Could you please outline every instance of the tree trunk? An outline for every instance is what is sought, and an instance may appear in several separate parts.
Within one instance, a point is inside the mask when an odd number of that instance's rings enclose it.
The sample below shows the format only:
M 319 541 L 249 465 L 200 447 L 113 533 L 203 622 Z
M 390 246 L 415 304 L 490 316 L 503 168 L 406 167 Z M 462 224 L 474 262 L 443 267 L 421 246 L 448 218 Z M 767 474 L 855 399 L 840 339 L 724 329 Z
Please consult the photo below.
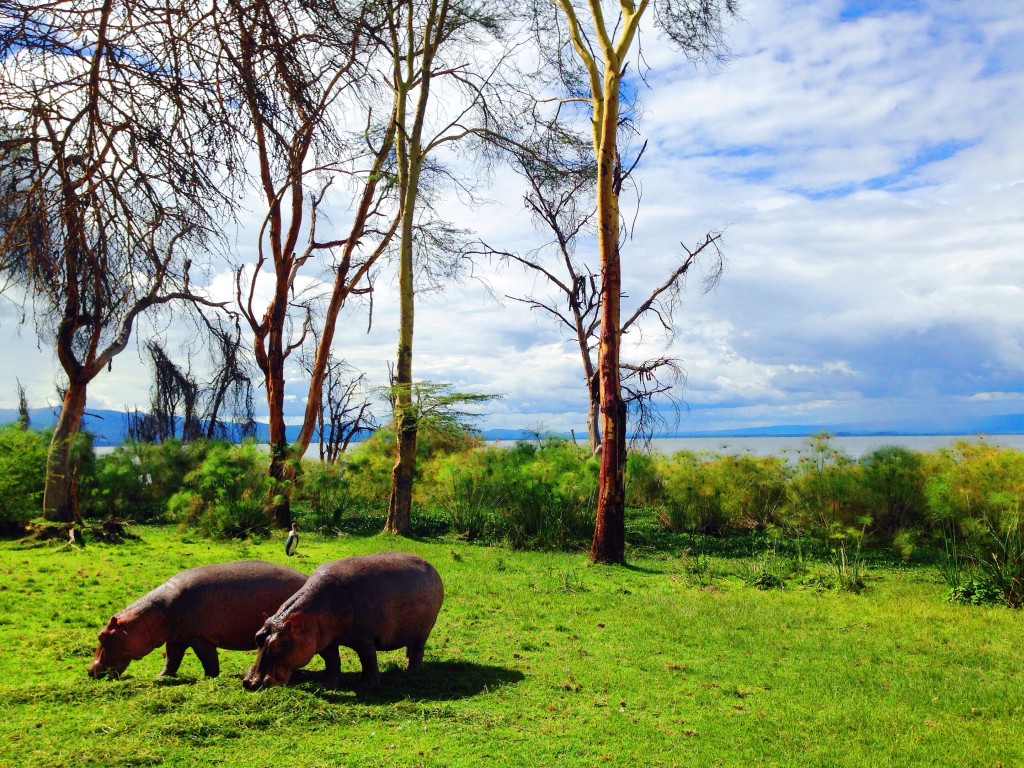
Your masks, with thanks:
M 270 471 L 271 485 L 266 509 L 268 518 L 273 520 L 274 526 L 279 529 L 290 529 L 292 524 L 290 505 L 291 488 L 295 478 L 293 469 L 289 459 L 289 448 L 287 441 L 281 442 L 270 442 Z
M 411 527 L 411 514 L 412 494 L 416 457 L 417 424 L 415 418 L 403 418 L 399 427 L 397 438 L 397 459 L 392 471 L 392 487 L 387 517 L 384 530 L 388 533 L 405 536 L 409 534 Z
M 588 384 L 588 435 L 589 445 L 592 455 L 597 455 L 601 449 L 601 429 L 600 425 L 601 413 L 600 381 L 596 371 L 591 374 Z
M 46 477 L 43 506 L 44 516 L 48 521 L 63 522 L 81 521 L 75 501 L 74 486 L 73 442 L 80 430 L 82 418 L 85 410 L 87 383 L 75 380 L 70 383 L 65 394 L 62 407 L 48 451 Z
M 271 324 L 265 370 L 269 413 L 270 476 L 272 481 L 267 502 L 266 513 L 277 529 L 290 529 L 292 523 L 290 507 L 291 484 L 294 478 L 289 459 L 290 454 L 284 418 L 284 390 L 285 386 L 283 341 L 280 329 L 283 325 L 283 319 L 280 324 Z M 283 303 L 280 297 L 276 301 Z
M 595 111 L 595 154 L 597 161 L 597 189 L 596 210 L 598 226 L 598 241 L 601 263 L 601 316 L 598 367 L 601 408 L 601 455 L 595 528 L 590 557 L 593 562 L 625 563 L 625 511 L 626 407 L 622 396 L 619 364 L 620 337 L 621 264 L 618 244 L 619 222 L 617 176 L 617 127 L 619 103 L 619 72 L 614 61 L 606 65 L 600 109 Z
M 410 530 L 412 491 L 416 457 L 417 419 L 413 411 L 412 394 L 412 367 L 414 320 L 414 296 L 412 250 L 412 201 L 416 198 L 411 194 L 407 194 L 403 214 L 399 267 L 400 311 L 399 343 L 393 385 L 396 437 L 396 461 L 392 471 L 392 486 L 387 517 L 384 530 L 392 534 L 407 535 Z

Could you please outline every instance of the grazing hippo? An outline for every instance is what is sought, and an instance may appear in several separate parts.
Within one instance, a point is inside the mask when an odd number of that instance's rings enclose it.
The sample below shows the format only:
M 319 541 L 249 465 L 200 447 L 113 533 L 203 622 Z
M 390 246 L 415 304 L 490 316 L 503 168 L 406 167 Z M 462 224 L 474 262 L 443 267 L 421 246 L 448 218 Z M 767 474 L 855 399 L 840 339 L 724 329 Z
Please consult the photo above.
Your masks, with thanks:
M 376 652 L 406 648 L 409 671 L 421 671 L 425 644 L 434 625 L 443 600 L 443 585 L 437 572 L 428 562 L 414 555 L 396 552 L 384 552 L 379 554 L 351 557 L 324 564 L 311 574 L 305 585 L 268 619 L 256 635 L 257 659 L 242 680 L 247 691 L 287 684 L 294 671 L 306 664 L 318 653 L 325 659 L 324 684 L 335 688 L 340 682 L 339 645 L 349 647 L 357 653 L 362 667 L 362 683 L 370 688 L 380 684 Z
M 218 648 L 233 650 L 253 650 L 256 646 L 255 635 L 265 620 L 305 583 L 306 575 L 294 569 L 262 561 L 243 561 L 203 566 L 181 572 L 113 616 L 99 635 L 99 645 L 88 674 L 95 679 L 120 676 L 132 660 L 138 660 L 166 642 L 166 663 L 160 677 L 176 675 L 187 647 L 192 647 L 201 662 L 206 676 L 215 677 L 219 674 Z

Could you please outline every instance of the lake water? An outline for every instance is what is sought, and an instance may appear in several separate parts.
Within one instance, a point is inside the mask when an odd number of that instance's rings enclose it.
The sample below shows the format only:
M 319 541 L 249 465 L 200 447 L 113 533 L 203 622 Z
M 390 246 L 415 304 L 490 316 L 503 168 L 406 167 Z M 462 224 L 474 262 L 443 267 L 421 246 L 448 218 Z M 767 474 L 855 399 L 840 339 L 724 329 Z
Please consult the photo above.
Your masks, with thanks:
M 804 437 L 722 437 L 661 438 L 652 441 L 651 450 L 668 455 L 684 450 L 696 453 L 727 455 L 779 456 L 793 458 L 806 447 L 810 438 Z M 956 441 L 981 442 L 1024 452 L 1024 435 L 968 436 L 898 436 L 843 436 L 831 438 L 831 443 L 853 458 L 858 459 L 881 447 L 894 445 L 921 452 L 929 452 L 953 445 Z M 502 441 L 488 441 L 488 445 L 495 447 L 513 448 L 517 441 L 506 440 Z M 319 451 L 317 445 L 312 444 L 306 454 L 306 459 L 319 459 Z M 96 453 L 101 455 L 114 451 L 113 446 L 96 446 Z
M 810 437 L 762 437 L 724 436 L 719 437 L 663 438 L 652 440 L 651 450 L 670 455 L 680 451 L 703 452 L 708 454 L 795 457 L 801 450 L 806 448 Z M 971 436 L 927 435 L 890 435 L 886 436 L 841 436 L 831 438 L 830 442 L 856 460 L 883 446 L 900 446 L 914 451 L 929 452 L 951 446 L 958 441 L 979 442 L 1024 451 L 1024 435 Z M 488 444 L 511 447 L 515 443 L 511 441 L 496 441 Z

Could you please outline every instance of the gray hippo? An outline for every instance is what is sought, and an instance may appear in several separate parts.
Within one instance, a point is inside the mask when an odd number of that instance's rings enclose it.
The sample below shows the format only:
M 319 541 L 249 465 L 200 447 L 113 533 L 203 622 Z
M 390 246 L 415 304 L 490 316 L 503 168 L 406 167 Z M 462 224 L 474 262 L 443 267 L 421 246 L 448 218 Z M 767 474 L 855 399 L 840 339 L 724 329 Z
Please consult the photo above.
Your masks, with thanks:
M 88 674 L 94 678 L 119 677 L 133 660 L 139 660 L 166 642 L 166 664 L 160 676 L 176 675 L 187 647 L 193 648 L 207 676 L 216 677 L 220 672 L 217 648 L 232 650 L 251 650 L 256 648 L 255 634 L 272 614 L 306 582 L 306 575 L 294 569 L 261 561 L 242 561 L 196 567 L 177 574 L 112 617 L 99 636 L 99 645 Z
M 421 670 L 425 645 L 443 602 L 443 586 L 439 574 L 428 562 L 414 555 L 396 552 L 384 552 L 372 555 L 350 557 L 324 564 L 312 573 L 304 586 L 268 619 L 256 635 L 257 659 L 244 676 L 243 685 L 249 691 L 288 683 L 293 673 L 319 653 L 325 660 L 324 684 L 335 688 L 340 682 L 339 646 L 346 646 L 357 653 L 362 669 L 361 684 L 372 688 L 380 683 L 376 652 L 407 648 L 408 670 L 415 672 Z

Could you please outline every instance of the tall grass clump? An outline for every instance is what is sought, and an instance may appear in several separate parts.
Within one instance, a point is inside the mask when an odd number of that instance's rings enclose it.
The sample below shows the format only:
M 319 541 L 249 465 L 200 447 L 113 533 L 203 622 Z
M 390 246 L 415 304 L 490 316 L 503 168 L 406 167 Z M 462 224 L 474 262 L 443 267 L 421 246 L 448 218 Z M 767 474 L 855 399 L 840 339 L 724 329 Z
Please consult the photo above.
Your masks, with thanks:
M 743 455 L 719 457 L 716 461 L 718 474 L 722 477 L 725 490 L 722 506 L 730 524 L 738 528 L 762 531 L 782 526 L 790 471 L 784 459 L 776 457 L 760 457 Z
M 0 535 L 13 535 L 21 532 L 25 523 L 40 514 L 46 473 L 46 459 L 49 440 L 47 435 L 36 430 L 22 429 L 18 423 L 0 427 Z
M 598 463 L 587 451 L 566 440 L 545 438 L 539 445 L 524 442 L 511 449 L 476 449 L 468 453 L 453 454 L 434 461 L 429 469 L 430 479 L 421 490 L 423 503 L 440 511 L 451 530 L 466 538 L 502 541 L 515 548 L 565 549 L 589 539 L 593 526 Z
M 1021 508 L 1024 501 L 1024 454 L 1013 450 L 996 448 L 990 445 L 959 442 L 953 448 L 941 451 L 936 458 L 926 486 L 928 512 L 933 524 L 943 532 L 947 545 L 947 561 L 942 570 L 954 600 L 980 602 L 985 594 L 997 593 L 1001 601 L 1011 607 L 1020 608 L 1024 603 L 1024 528 L 1021 524 Z
M 351 474 L 345 461 L 330 462 L 304 461 L 293 498 L 297 503 L 294 515 L 300 519 L 303 529 L 329 531 L 339 525 L 343 519 L 364 510 L 363 500 L 351 492 L 350 485 Z
M 725 490 L 721 475 L 714 461 L 700 454 L 682 450 L 660 465 L 662 478 L 663 504 L 659 519 L 664 528 L 674 532 L 687 531 L 705 534 L 722 535 L 730 522 L 724 503 Z
M 660 476 L 661 502 L 659 520 L 667 530 L 719 535 L 731 530 L 760 530 L 781 526 L 789 478 L 789 468 L 783 459 L 771 457 L 737 456 L 711 456 L 683 451 L 656 463 Z
M 865 518 L 871 518 L 871 503 L 863 481 L 863 468 L 847 454 L 832 444 L 828 434 L 820 434 L 809 440 L 797 461 L 795 471 L 787 487 L 787 500 L 785 506 L 785 524 L 799 534 L 808 535 L 820 542 L 833 542 L 838 538 L 858 538 L 865 527 Z
M 919 530 L 926 525 L 927 502 L 925 493 L 926 463 L 924 455 L 899 446 L 886 446 L 869 453 L 860 460 L 862 482 L 870 500 L 873 522 L 872 533 L 882 538 L 895 538 L 900 532 Z
M 268 470 L 268 458 L 251 441 L 239 445 L 220 443 L 212 444 L 200 464 L 184 477 L 182 490 L 174 494 L 168 502 L 168 512 L 171 519 L 183 528 L 193 529 L 206 536 L 225 538 L 267 535 L 271 523 L 265 513 L 265 505 L 271 488 Z

